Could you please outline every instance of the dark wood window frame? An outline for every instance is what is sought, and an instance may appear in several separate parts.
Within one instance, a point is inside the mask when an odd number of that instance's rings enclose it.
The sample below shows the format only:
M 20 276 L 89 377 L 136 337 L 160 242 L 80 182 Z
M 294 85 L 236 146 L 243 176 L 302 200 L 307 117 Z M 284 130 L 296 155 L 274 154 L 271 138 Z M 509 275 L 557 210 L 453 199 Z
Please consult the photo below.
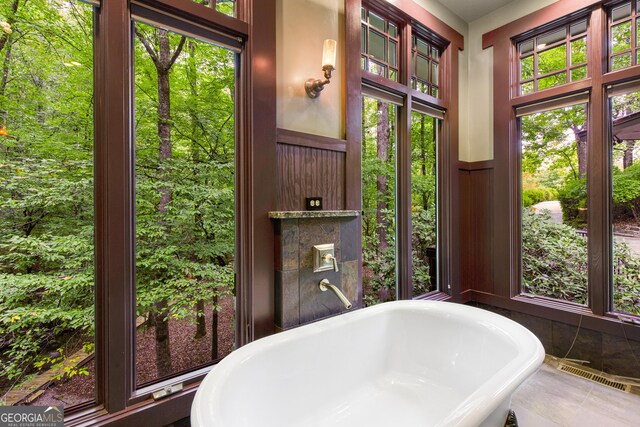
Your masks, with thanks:
M 607 73 L 607 13 L 611 5 L 618 2 L 586 0 L 564 0 L 553 4 L 483 35 L 483 49 L 493 47 L 494 154 L 493 219 L 494 281 L 493 292 L 475 292 L 471 298 L 483 303 L 611 334 L 636 339 L 640 338 L 640 327 L 620 321 L 611 311 L 611 263 L 601 261 L 608 260 L 612 236 L 610 228 L 611 208 L 608 195 L 611 187 L 608 144 L 610 133 L 607 91 L 608 86 L 640 78 L 640 65 Z M 519 136 L 515 108 L 545 102 L 552 106 L 563 98 L 587 91 L 590 99 L 588 111 L 588 178 L 589 198 L 587 204 L 589 215 L 588 220 L 589 308 L 542 298 L 530 299 L 520 295 L 520 255 L 521 251 L 519 199 Z M 577 19 L 585 15 L 589 20 L 587 36 L 590 40 L 588 51 L 589 75 L 586 79 L 525 95 L 519 95 L 511 77 L 518 68 L 515 41 Z
M 367 37 L 360 39 L 364 48 L 361 53 L 362 57 L 362 69 L 367 70 L 371 69 L 371 63 L 378 67 L 384 67 L 384 75 L 377 74 L 394 81 L 397 81 L 399 77 L 400 44 L 400 33 L 398 24 L 392 19 L 388 19 L 384 14 L 372 9 L 364 8 L 366 21 L 362 20 L 362 27 Z M 371 43 L 371 34 L 373 33 L 385 40 L 385 54 L 386 58 L 378 58 L 371 54 L 369 50 Z M 385 31 L 381 30 L 369 22 L 369 18 L 372 13 L 385 21 Z M 392 49 L 390 47 L 393 42 L 396 46 L 394 53 L 396 56 L 395 64 L 389 61 Z M 396 35 L 391 34 L 390 27 L 394 25 Z
M 361 187 L 362 173 L 360 160 L 362 115 L 361 102 L 364 85 L 368 88 L 366 92 L 377 91 L 383 98 L 385 93 L 402 100 L 403 107 L 398 110 L 398 141 L 409 141 L 411 125 L 411 114 L 416 103 L 428 106 L 445 112 L 440 134 L 438 186 L 440 190 L 439 208 L 439 282 L 441 291 L 433 292 L 418 298 L 461 301 L 459 224 L 458 157 L 458 71 L 459 51 L 464 49 L 464 39 L 460 34 L 411 0 L 398 0 L 391 4 L 377 0 L 366 1 L 356 0 L 346 0 L 346 76 L 347 143 L 346 160 L 350 166 L 346 178 L 346 191 L 347 209 L 361 210 Z M 361 8 L 363 4 L 400 25 L 400 69 L 398 83 L 361 69 Z M 411 143 L 399 143 L 397 154 L 397 229 L 396 242 L 399 261 L 397 271 L 398 299 L 412 299 L 411 226 Z M 436 98 L 411 88 L 412 69 L 411 65 L 412 35 L 414 31 L 422 37 L 427 30 L 442 48 L 440 59 L 440 97 Z
M 263 70 L 275 70 L 275 0 L 243 0 L 236 3 L 236 19 L 190 0 L 104 0 L 95 10 L 95 148 L 96 334 L 96 402 L 68 410 L 65 425 L 107 424 L 114 425 L 166 425 L 188 416 L 198 383 L 211 368 L 206 368 L 136 391 L 134 369 L 135 364 L 134 225 L 134 170 L 132 124 L 133 95 L 132 28 L 132 11 L 146 11 L 147 19 L 198 36 L 231 41 L 241 48 L 237 55 L 236 128 L 237 142 L 236 165 L 236 236 L 237 258 L 236 285 L 238 290 L 236 311 L 237 345 L 241 345 L 274 332 L 273 273 L 273 232 L 267 213 L 275 208 L 275 142 L 276 138 L 275 93 L 275 73 Z M 183 382 L 184 390 L 155 403 L 151 397 L 152 391 L 177 382 Z
M 558 75 L 565 74 L 565 82 L 569 82 L 578 81 L 586 78 L 588 70 L 587 61 L 573 64 L 572 49 L 572 43 L 581 39 L 585 39 L 585 44 L 588 48 L 587 28 L 585 25 L 585 31 L 574 35 L 571 34 L 571 29 L 574 25 L 586 20 L 583 18 L 579 18 L 544 32 L 517 42 L 518 49 L 516 49 L 519 59 L 518 74 L 518 94 L 520 95 L 540 91 L 539 85 L 540 80 Z M 566 63 L 564 68 L 553 70 L 547 73 L 539 74 L 539 57 L 546 52 L 561 46 L 565 46 L 566 51 L 565 58 Z M 538 38 L 562 29 L 566 30 L 564 38 L 549 45 L 538 45 Z M 528 58 L 533 58 L 532 77 L 530 78 L 522 79 L 522 61 Z M 574 71 L 583 67 L 586 68 L 584 77 L 576 79 L 572 76 Z M 530 42 L 532 46 L 530 51 L 522 52 L 521 46 Z M 522 90 L 523 86 L 530 83 L 532 86 L 531 91 L 524 93 Z
M 607 18 L 608 29 L 607 33 L 609 37 L 612 37 L 612 28 L 616 26 L 621 25 L 627 22 L 631 22 L 630 48 L 613 53 L 612 50 L 613 47 L 611 43 L 608 43 L 608 60 L 607 62 L 608 70 L 613 71 L 613 61 L 615 57 L 621 57 L 627 54 L 630 54 L 630 65 L 621 69 L 640 64 L 639 58 L 640 46 L 638 42 L 638 37 L 637 30 L 640 19 L 640 4 L 635 0 L 628 0 L 620 2 L 616 2 L 606 9 L 609 11 Z M 613 21 L 613 10 L 625 3 L 630 3 L 630 16 Z

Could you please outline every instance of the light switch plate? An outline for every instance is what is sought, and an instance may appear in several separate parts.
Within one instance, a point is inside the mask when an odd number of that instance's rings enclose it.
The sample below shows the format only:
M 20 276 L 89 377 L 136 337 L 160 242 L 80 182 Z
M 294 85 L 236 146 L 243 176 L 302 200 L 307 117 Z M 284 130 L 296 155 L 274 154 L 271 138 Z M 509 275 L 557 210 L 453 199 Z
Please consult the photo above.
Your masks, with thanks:
M 325 260 L 324 256 L 328 254 L 335 256 L 335 252 L 334 243 L 329 243 L 331 244 L 315 245 L 313 247 L 314 272 L 318 272 L 332 270 L 334 269 L 334 265 L 332 260 Z

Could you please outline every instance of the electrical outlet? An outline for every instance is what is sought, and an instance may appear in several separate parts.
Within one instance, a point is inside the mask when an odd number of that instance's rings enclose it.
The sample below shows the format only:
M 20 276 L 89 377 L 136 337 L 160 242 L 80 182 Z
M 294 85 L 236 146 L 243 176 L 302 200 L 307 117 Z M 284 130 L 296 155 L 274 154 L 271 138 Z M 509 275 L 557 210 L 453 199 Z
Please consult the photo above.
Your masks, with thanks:
M 306 200 L 306 210 L 322 210 L 322 198 L 320 197 L 307 197 Z

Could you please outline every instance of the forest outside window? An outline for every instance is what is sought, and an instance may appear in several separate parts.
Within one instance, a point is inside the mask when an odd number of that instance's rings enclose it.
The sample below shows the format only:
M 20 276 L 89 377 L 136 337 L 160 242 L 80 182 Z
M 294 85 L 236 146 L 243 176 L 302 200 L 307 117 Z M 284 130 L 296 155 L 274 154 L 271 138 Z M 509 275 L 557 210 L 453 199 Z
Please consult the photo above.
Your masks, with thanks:
M 93 38 L 94 7 L 76 0 L 57 0 L 42 2 L 0 1 L 0 62 L 3 68 L 0 89 L 0 405 L 62 405 L 67 408 L 94 400 L 96 396 L 94 346 L 94 125 Z M 33 379 L 39 374 L 49 375 L 53 385 L 34 395 Z
M 227 49 L 155 26 L 134 22 L 135 40 L 136 232 L 136 296 L 138 325 L 136 329 L 136 379 L 139 386 L 220 360 L 234 349 L 235 175 L 235 53 Z

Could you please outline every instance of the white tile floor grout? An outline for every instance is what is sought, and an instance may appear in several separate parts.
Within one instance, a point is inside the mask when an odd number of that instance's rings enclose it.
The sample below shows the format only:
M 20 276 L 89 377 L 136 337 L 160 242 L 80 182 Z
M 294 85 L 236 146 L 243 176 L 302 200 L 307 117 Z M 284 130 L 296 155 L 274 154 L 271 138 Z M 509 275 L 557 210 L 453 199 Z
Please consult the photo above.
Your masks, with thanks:
M 519 427 L 640 427 L 640 396 L 624 392 L 562 372 L 547 364 L 543 364 L 537 372 L 523 383 L 513 396 L 511 406 L 517 415 Z

